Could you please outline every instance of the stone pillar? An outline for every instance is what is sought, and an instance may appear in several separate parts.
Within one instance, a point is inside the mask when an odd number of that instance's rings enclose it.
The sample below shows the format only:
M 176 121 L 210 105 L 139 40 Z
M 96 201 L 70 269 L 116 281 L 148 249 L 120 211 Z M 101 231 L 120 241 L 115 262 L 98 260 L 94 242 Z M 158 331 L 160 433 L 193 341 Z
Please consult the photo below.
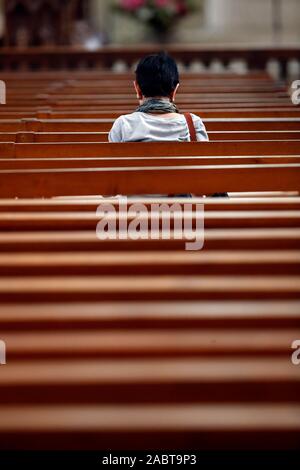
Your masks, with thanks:
M 217 36 L 225 34 L 234 39 L 240 36 L 243 41 L 247 40 L 247 36 L 251 40 L 270 37 L 271 27 L 271 0 L 253 0 L 249 1 L 245 0 L 208 0 L 206 3 L 206 16 L 207 26 L 216 32 Z
M 255 43 L 272 44 L 275 39 L 279 39 L 282 43 L 299 42 L 300 38 L 300 15 L 299 0 L 281 0 L 282 30 L 279 38 L 274 38 L 273 29 L 273 4 L 272 0 L 206 0 L 205 7 L 206 14 L 205 19 L 208 31 L 214 34 L 215 41 L 221 40 L 245 43 Z
M 97 30 L 109 30 L 110 26 L 110 9 L 112 1 L 110 0 L 89 0 L 90 5 L 89 6 L 89 17 L 91 25 Z

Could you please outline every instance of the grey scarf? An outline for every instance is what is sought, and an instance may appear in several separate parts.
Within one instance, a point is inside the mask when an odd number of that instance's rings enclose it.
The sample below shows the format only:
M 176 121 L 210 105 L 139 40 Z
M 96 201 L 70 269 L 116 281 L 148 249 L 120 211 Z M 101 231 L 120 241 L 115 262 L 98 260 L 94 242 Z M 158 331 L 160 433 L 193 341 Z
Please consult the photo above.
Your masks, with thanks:
M 169 101 L 161 99 L 150 98 L 146 100 L 145 101 L 145 102 L 136 109 L 136 112 L 151 113 L 156 114 L 175 113 L 179 113 L 177 106 L 173 103 Z

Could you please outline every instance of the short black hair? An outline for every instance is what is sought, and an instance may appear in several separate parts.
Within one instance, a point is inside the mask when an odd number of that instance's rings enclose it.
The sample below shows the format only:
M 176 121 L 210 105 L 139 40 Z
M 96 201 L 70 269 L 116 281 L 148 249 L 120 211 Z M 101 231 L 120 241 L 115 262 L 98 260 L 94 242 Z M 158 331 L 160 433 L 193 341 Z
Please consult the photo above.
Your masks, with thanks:
M 144 96 L 149 97 L 161 96 L 165 97 L 169 96 L 179 83 L 179 73 L 175 60 L 166 53 L 164 52 L 154 55 L 148 55 L 139 61 L 136 71 L 136 80 Z

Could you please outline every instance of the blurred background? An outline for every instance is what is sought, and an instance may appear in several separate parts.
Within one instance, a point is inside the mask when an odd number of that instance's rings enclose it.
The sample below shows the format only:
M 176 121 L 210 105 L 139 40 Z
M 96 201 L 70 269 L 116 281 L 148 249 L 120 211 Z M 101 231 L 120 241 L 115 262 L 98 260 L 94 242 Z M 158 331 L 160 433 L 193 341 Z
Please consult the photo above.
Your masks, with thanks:
M 105 69 L 122 72 L 132 69 L 142 55 L 166 48 L 177 60 L 181 70 L 199 72 L 203 71 L 223 72 L 228 69 L 238 73 L 246 73 L 250 70 L 265 70 L 274 77 L 293 80 L 300 75 L 300 0 L 64 0 L 0 0 L 0 70 Z
M 16 45 L 20 46 L 33 45 L 67 44 L 82 45 L 89 48 L 96 48 L 106 43 L 117 44 L 137 44 L 151 42 L 156 40 L 149 26 L 149 12 L 146 7 L 152 1 L 135 0 L 54 0 L 0 0 L 0 33 L 2 45 Z M 300 0 L 200 0 L 182 1 L 175 1 L 181 10 L 181 17 L 172 22 L 173 27 L 164 40 L 180 43 L 204 43 L 279 44 L 285 45 L 300 42 Z M 156 4 L 161 8 L 172 8 L 173 0 L 153 0 L 152 4 Z M 134 18 L 134 9 L 140 9 L 140 16 Z M 123 12 L 115 6 L 123 5 Z M 126 8 L 133 14 L 126 14 Z

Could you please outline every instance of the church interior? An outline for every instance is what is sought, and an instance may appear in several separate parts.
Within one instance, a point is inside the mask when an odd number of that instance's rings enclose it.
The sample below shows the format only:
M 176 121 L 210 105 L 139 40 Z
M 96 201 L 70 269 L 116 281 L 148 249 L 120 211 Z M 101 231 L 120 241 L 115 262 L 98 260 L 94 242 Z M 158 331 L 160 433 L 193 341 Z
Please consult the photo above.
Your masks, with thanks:
M 65 0 L 0 0 L 0 462 L 24 452 L 96 451 L 113 465 L 113 456 L 164 453 L 178 456 L 190 455 L 189 465 L 207 453 L 271 451 L 300 451 L 300 8 L 299 0 Z M 180 128 L 179 138 L 151 138 L 152 133 L 174 132 L 176 122 Z M 145 92 L 146 86 L 155 91 L 157 76 L 167 93 Z M 173 66 L 174 86 L 168 80 Z M 135 137 L 146 128 L 145 137 Z

